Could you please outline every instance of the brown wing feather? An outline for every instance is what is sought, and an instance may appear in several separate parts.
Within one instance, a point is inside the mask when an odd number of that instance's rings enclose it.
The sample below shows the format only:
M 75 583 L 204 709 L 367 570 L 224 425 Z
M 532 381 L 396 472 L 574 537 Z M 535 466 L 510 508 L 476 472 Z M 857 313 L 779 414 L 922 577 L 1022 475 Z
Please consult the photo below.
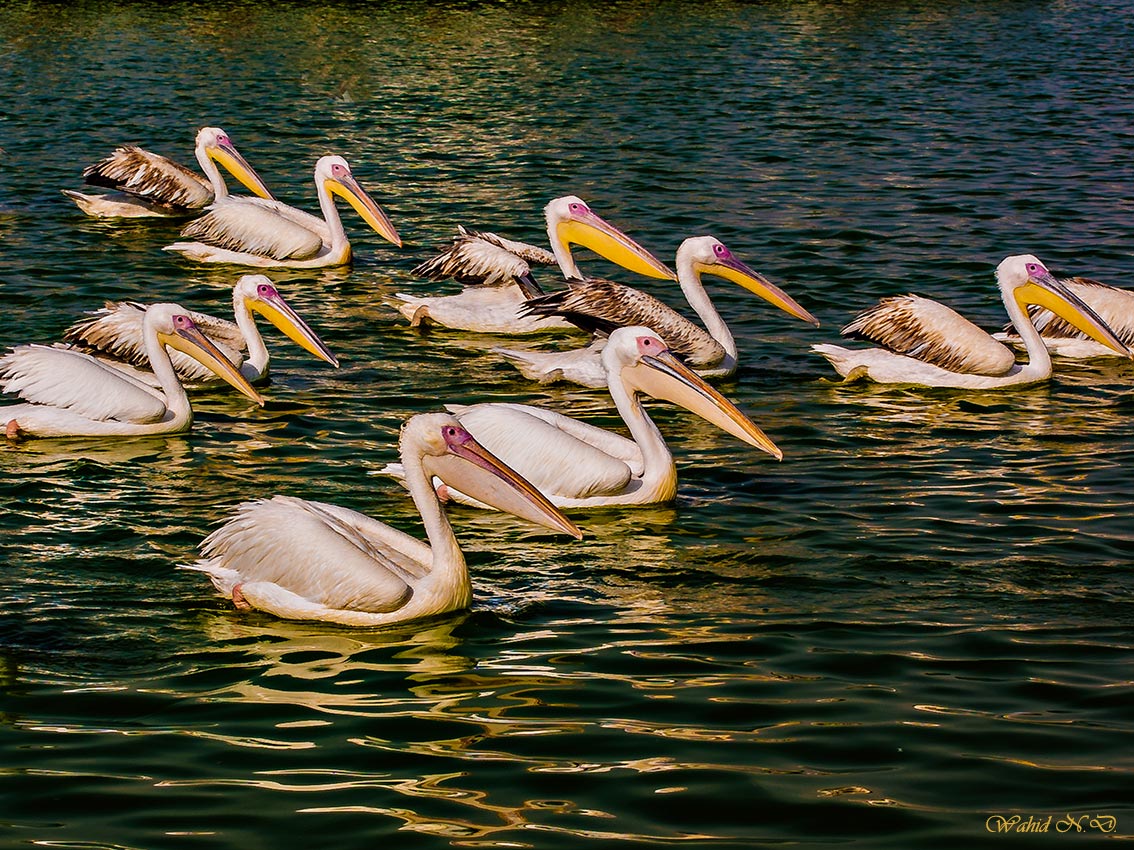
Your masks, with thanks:
M 664 340 L 669 348 L 687 360 L 694 367 L 712 366 L 725 356 L 724 348 L 704 330 L 651 295 L 640 290 L 601 278 L 583 280 L 570 279 L 566 290 L 528 300 L 520 309 L 520 315 L 559 316 L 585 330 L 608 334 L 616 328 L 641 325 L 651 328 Z
M 989 375 L 1003 375 L 1016 362 L 1011 350 L 992 339 L 988 334 L 948 307 L 935 301 L 911 294 L 881 299 L 879 304 L 862 312 L 841 330 L 844 336 L 872 342 L 897 353 L 923 361 L 955 373 Z
M 193 171 L 170 159 L 135 146 L 125 145 L 119 147 L 109 156 L 83 169 L 83 179 L 87 184 L 112 188 L 175 209 L 191 210 L 202 209 L 214 201 L 214 195 L 208 183 Z
M 470 230 L 462 226 L 457 226 L 460 235 L 483 240 L 515 255 L 530 265 L 551 266 L 558 264 L 553 253 L 537 246 L 508 239 L 491 232 Z

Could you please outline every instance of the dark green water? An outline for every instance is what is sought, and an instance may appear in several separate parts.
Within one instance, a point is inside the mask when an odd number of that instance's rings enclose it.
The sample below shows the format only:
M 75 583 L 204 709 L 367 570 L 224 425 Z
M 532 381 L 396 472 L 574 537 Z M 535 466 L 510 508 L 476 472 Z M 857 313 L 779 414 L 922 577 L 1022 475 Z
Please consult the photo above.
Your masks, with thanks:
M 918 847 L 1079 845 L 1101 831 L 1055 833 L 1067 815 L 1111 815 L 1119 835 L 1134 834 L 1134 617 L 1131 366 L 1116 363 L 1062 364 L 1050 384 L 997 394 L 842 388 L 810 344 L 836 341 L 838 327 L 877 297 L 914 290 L 941 298 L 990 329 L 1003 319 L 991 272 L 1006 254 L 1034 252 L 1055 270 L 1128 286 L 1133 266 L 1134 14 L 1125 2 L 1058 2 L 391 4 L 10 3 L 0 6 L 0 345 L 53 341 L 76 316 L 109 298 L 168 299 L 221 313 L 235 272 L 200 268 L 159 250 L 177 231 L 172 223 L 110 226 L 84 218 L 58 191 L 79 186 L 79 169 L 127 140 L 188 161 L 198 126 L 222 125 L 282 199 L 311 208 L 311 167 L 321 153 L 344 154 L 407 240 L 397 250 L 345 214 L 357 254 L 352 269 L 271 275 L 344 362 L 336 372 L 274 338 L 274 379 L 264 410 L 222 390 L 198 396 L 194 431 L 169 439 L 29 443 L 0 450 L 0 847 L 118 848 L 772 846 Z M 666 258 L 686 236 L 712 232 L 822 318 L 816 331 L 725 285 L 713 289 L 741 344 L 742 370 L 722 386 L 786 451 L 781 464 L 671 407 L 652 408 L 678 459 L 681 494 L 672 507 L 578 514 L 587 539 L 571 544 L 500 516 L 453 512 L 473 573 L 475 604 L 464 614 L 382 632 L 297 624 L 232 610 L 197 576 L 174 570 L 239 500 L 279 493 L 335 502 L 417 531 L 409 500 L 376 470 L 393 459 L 399 422 L 443 402 L 505 399 L 546 404 L 615 428 L 610 401 L 599 392 L 530 386 L 487 351 L 496 338 L 410 330 L 383 302 L 395 290 L 444 290 L 407 274 L 461 222 L 540 242 L 543 203 L 572 192 Z M 1048 836 L 989 834 L 989 817 L 1051 818 Z M 677 292 L 642 283 L 676 305 Z

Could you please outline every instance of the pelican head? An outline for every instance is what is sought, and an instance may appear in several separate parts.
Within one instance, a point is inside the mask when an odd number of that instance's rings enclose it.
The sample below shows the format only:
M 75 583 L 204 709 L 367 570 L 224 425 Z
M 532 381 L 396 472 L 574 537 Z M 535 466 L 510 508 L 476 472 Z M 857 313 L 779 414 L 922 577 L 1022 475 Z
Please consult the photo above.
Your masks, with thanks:
M 212 159 L 231 173 L 236 179 L 257 196 L 270 200 L 275 200 L 273 195 L 260 177 L 237 150 L 226 133 L 222 129 L 214 127 L 205 127 L 198 131 L 196 139 L 196 147 L 199 159 L 202 155 Z
M 642 325 L 614 329 L 602 353 L 603 364 L 610 376 L 619 375 L 627 388 L 683 407 L 745 442 L 770 454 L 780 460 L 784 455 L 768 436 L 732 403 L 677 358 L 656 333 Z
M 375 231 L 392 243 L 400 247 L 402 241 L 392 223 L 385 213 L 355 179 L 346 160 L 342 156 L 328 155 L 320 158 L 315 165 L 315 180 L 317 185 L 324 186 L 330 194 L 343 197 Z
M 760 296 L 786 312 L 815 326 L 819 326 L 819 320 L 781 289 L 769 281 L 762 275 L 750 269 L 734 255 L 722 242 L 711 236 L 689 237 L 683 241 L 677 252 L 677 260 L 679 267 L 688 262 L 697 275 L 705 273 L 725 278 Z
M 238 369 L 223 354 L 197 327 L 186 310 L 179 305 L 166 303 L 150 305 L 147 310 L 143 322 L 153 328 L 160 343 L 188 355 L 208 368 L 239 391 L 263 407 L 264 399 L 240 373 Z
M 529 482 L 476 442 L 455 417 L 446 413 L 417 414 L 403 425 L 400 441 L 403 462 L 408 463 L 409 453 L 420 453 L 422 465 L 426 473 L 484 503 L 545 527 L 580 539 L 583 532 Z
M 242 303 L 245 309 L 257 312 L 279 329 L 294 342 L 318 358 L 338 367 L 339 361 L 322 341 L 286 301 L 266 276 L 257 274 L 241 276 L 234 288 L 234 310 L 239 312 Z
M 650 277 L 676 281 L 676 274 L 644 248 L 621 231 L 594 213 L 583 200 L 575 196 L 565 196 L 551 201 L 544 209 L 550 240 L 553 246 L 559 241 L 564 245 L 577 244 L 592 250 L 609 260 L 633 272 Z
M 1008 256 L 997 267 L 997 279 L 1005 299 L 1011 295 L 1027 315 L 1027 305 L 1034 304 L 1049 310 L 1098 342 L 1127 357 L 1134 358 L 1134 355 L 1092 308 L 1060 281 L 1054 277 L 1040 260 L 1032 254 Z

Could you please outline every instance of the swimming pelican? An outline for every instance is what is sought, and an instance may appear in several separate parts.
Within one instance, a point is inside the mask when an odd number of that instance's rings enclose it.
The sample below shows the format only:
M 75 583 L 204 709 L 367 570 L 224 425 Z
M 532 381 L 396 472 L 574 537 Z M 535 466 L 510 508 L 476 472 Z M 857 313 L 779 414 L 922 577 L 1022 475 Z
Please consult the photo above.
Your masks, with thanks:
M 223 203 L 230 198 L 227 186 L 218 168 L 218 163 L 258 197 L 272 200 L 273 196 L 259 176 L 236 149 L 228 135 L 220 128 L 204 127 L 196 135 L 195 156 L 207 180 L 177 162 L 133 145 L 121 145 L 107 157 L 83 169 L 85 183 L 115 189 L 114 193 L 93 195 L 71 190 L 63 190 L 87 215 L 106 218 L 173 217 L 194 214 L 215 203 Z
M 428 322 L 451 328 L 487 333 L 524 334 L 577 327 L 561 318 L 522 316 L 516 313 L 527 297 L 543 293 L 531 274 L 531 263 L 557 264 L 566 279 L 584 279 L 573 256 L 570 245 L 578 244 L 629 270 L 653 278 L 675 280 L 675 274 L 638 243 L 594 213 L 583 200 L 573 195 L 551 200 L 544 212 L 551 254 L 537 247 L 504 239 L 494 234 L 461 230 L 450 249 L 414 268 L 414 273 L 435 281 L 452 277 L 467 287 L 461 292 L 451 296 L 423 297 L 397 292 L 400 303 L 393 305 L 415 326 Z
M 355 511 L 333 505 L 281 496 L 240 504 L 235 515 L 202 543 L 202 559 L 183 568 L 205 572 L 216 588 L 239 608 L 254 608 L 288 619 L 318 620 L 356 626 L 380 626 L 458 610 L 471 604 L 471 585 L 463 555 L 431 481 L 432 476 L 473 493 L 487 504 L 578 539 L 583 533 L 523 478 L 479 445 L 453 416 L 441 413 L 415 415 L 404 424 L 400 440 L 400 452 L 407 484 L 424 523 L 428 544 Z
M 493 403 L 448 407 L 475 438 L 532 482 L 557 506 L 565 508 L 654 504 L 675 499 L 677 478 L 675 462 L 660 432 L 641 404 L 643 394 L 680 405 L 743 441 L 780 459 L 783 452 L 731 402 L 682 363 L 654 331 L 641 326 L 615 329 L 601 355 L 611 396 L 631 435 L 629 439 L 563 415 L 529 405 Z M 458 489 L 449 485 L 447 494 L 457 501 L 485 507 Z M 402 470 L 393 463 L 380 472 L 399 478 Z
M 1061 282 L 1092 309 L 1128 348 L 1134 346 L 1134 291 L 1111 286 L 1088 278 L 1074 277 Z M 1030 307 L 1029 313 L 1046 346 L 1052 352 L 1066 358 L 1077 359 L 1120 356 L 1113 349 L 1090 338 L 1045 308 Z M 1019 335 L 1010 324 L 1000 333 L 993 337 L 1017 347 L 1023 344 Z
M 1050 377 L 1052 368 L 1050 355 L 1028 314 L 1026 305 L 1033 304 L 1048 308 L 1101 343 L 1127 357 L 1133 356 L 1105 323 L 1079 297 L 1055 277 L 1032 254 L 1007 257 L 998 265 L 996 275 L 1006 310 L 1021 337 L 1028 356 L 1027 364 L 1017 364 L 1011 350 L 945 305 L 914 295 L 887 298 L 863 313 L 843 329 L 843 335 L 875 342 L 885 347 L 854 350 L 827 344 L 812 346 L 847 380 L 866 378 L 881 383 L 895 383 L 954 388 L 992 388 L 1038 382 Z
M 676 254 L 677 279 L 688 302 L 705 325 L 704 329 L 641 290 L 604 280 L 569 281 L 567 290 L 529 300 L 521 311 L 532 316 L 563 316 L 584 330 L 605 334 L 620 326 L 643 325 L 651 328 L 702 377 L 715 378 L 732 375 L 737 367 L 737 348 L 733 335 L 711 301 L 702 282 L 702 274 L 715 274 L 748 289 L 794 316 L 817 326 L 820 322 L 789 295 L 740 261 L 725 245 L 711 235 L 684 239 Z M 526 377 L 543 382 L 563 380 L 591 387 L 605 387 L 606 377 L 600 356 L 606 340 L 601 336 L 585 348 L 559 352 L 526 351 L 498 348 L 492 350 L 512 362 Z
M 249 198 L 232 199 L 223 206 L 217 206 L 182 229 L 181 236 L 195 241 L 174 243 L 163 248 L 200 262 L 233 264 L 262 267 L 312 268 L 341 265 L 351 262 L 352 252 L 334 200 L 335 195 L 344 198 L 375 231 L 398 247 L 401 240 L 386 214 L 355 180 L 345 159 L 329 154 L 319 159 L 313 171 L 322 219 L 277 201 Z
M 194 324 L 188 312 L 176 304 L 154 304 L 146 310 L 143 332 L 145 349 L 161 388 L 159 392 L 85 353 L 62 347 L 35 345 L 18 346 L 0 360 L 0 391 L 16 393 L 28 403 L 0 407 L 0 419 L 10 440 L 25 437 L 130 436 L 176 433 L 188 430 L 192 421 L 192 410 L 184 390 L 176 376 L 166 347 L 183 352 L 199 360 L 245 395 L 262 405 L 264 400 L 215 345 L 210 342 Z
M 255 322 L 254 313 L 259 313 L 296 343 L 315 356 L 338 368 L 339 362 L 322 341 L 286 301 L 266 276 L 257 274 L 240 276 L 233 288 L 232 300 L 235 323 L 205 314 L 194 312 L 188 313 L 194 322 L 240 371 L 250 383 L 262 382 L 268 376 L 270 357 L 262 336 Z M 101 357 L 145 368 L 148 364 L 143 341 L 143 329 L 146 306 L 135 302 L 108 302 L 105 307 L 93 313 L 91 317 L 74 324 L 64 332 L 64 341 L 85 347 Z M 171 355 L 174 368 L 181 382 L 186 385 L 208 384 L 220 380 L 215 373 L 193 358 L 174 351 Z

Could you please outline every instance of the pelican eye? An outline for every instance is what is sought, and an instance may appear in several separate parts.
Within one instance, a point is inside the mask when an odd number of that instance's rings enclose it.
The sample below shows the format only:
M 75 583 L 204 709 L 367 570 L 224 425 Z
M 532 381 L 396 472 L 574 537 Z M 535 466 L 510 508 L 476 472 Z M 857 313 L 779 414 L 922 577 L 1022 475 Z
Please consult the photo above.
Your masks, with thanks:
M 728 256 L 729 254 L 727 247 L 720 243 L 716 243 L 713 248 L 715 254 L 719 257 L 723 258 Z
M 1026 267 L 1029 274 L 1037 274 L 1042 273 L 1047 271 L 1042 265 L 1035 263 L 1028 263 Z
M 332 165 L 332 175 L 336 177 L 341 177 L 349 175 L 349 169 L 340 164 L 336 163 Z
M 176 327 L 181 328 L 188 328 L 193 327 L 193 323 L 188 316 L 179 314 L 173 317 L 173 322 Z
M 260 284 L 257 288 L 258 294 L 264 296 L 275 294 L 275 291 L 271 285 L 265 284 Z

